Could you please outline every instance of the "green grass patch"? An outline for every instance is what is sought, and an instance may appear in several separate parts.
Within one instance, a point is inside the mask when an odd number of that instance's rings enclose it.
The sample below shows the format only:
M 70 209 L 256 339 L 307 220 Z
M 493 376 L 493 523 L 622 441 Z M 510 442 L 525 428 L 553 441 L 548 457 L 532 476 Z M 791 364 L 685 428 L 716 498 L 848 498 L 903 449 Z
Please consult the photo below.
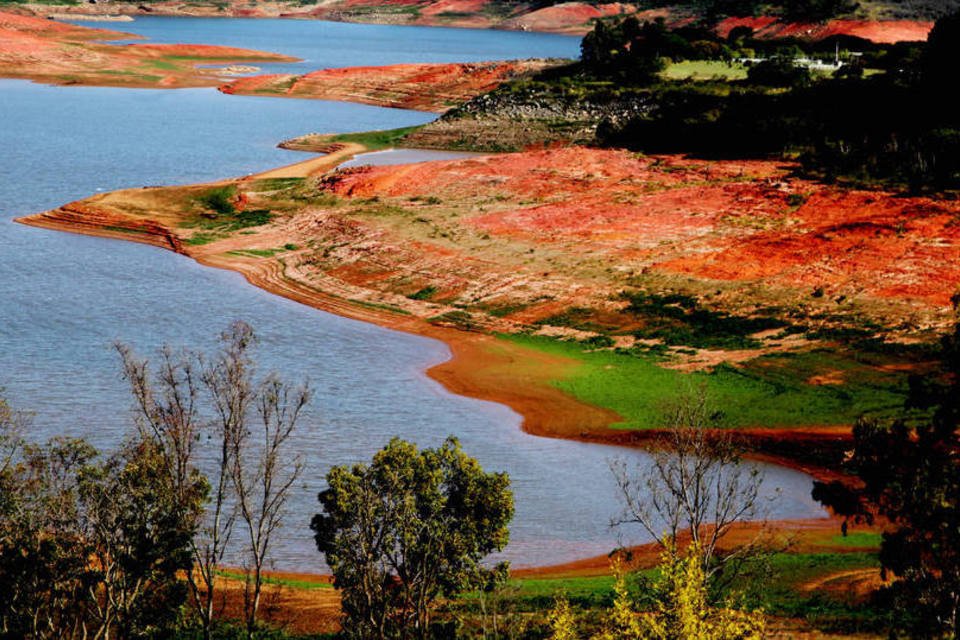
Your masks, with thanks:
M 156 60 L 151 60 L 145 61 L 146 65 L 153 68 L 163 70 L 176 70 L 180 67 L 175 63 L 165 59 L 160 59 Z
M 829 539 L 828 544 L 833 546 L 837 546 L 855 548 L 879 548 L 882 541 L 882 537 L 880 533 L 866 532 L 854 532 L 847 535 L 848 536 L 837 535 Z
M 242 257 L 258 257 L 267 258 L 275 256 L 275 255 L 282 250 L 274 249 L 247 249 L 241 250 L 228 251 L 227 254 L 230 255 Z
M 234 199 L 237 193 L 237 187 L 234 185 L 227 185 L 210 189 L 197 197 L 197 202 L 206 208 L 218 214 L 232 214 L 236 211 L 234 203 Z
M 142 234 L 147 233 L 143 230 L 139 229 L 116 226 L 106 226 L 102 229 L 109 231 L 130 234 Z
M 722 365 L 709 372 L 684 373 L 659 366 L 657 355 L 632 352 L 591 350 L 591 346 L 548 338 L 520 335 L 503 338 L 531 348 L 571 358 L 580 363 L 569 377 L 553 382 L 557 387 L 590 404 L 612 409 L 626 419 L 617 426 L 626 429 L 656 428 L 664 424 L 664 402 L 700 385 L 704 386 L 713 405 L 723 413 L 722 425 L 729 427 L 825 425 L 851 423 L 863 413 L 883 417 L 897 414 L 903 406 L 907 383 L 901 374 L 881 374 L 838 355 L 826 360 L 827 354 L 772 355 L 759 358 L 740 368 Z M 829 367 L 842 362 L 849 370 L 842 384 L 818 385 L 808 383 L 809 366 L 824 358 Z
M 283 177 L 279 178 L 269 178 L 257 179 L 250 184 L 250 190 L 259 193 L 285 190 L 302 185 L 305 179 L 301 177 Z
M 729 81 L 747 79 L 747 70 L 743 65 L 712 60 L 687 60 L 672 63 L 661 73 L 661 77 L 670 80 L 682 80 L 686 79 L 701 80 L 720 80 Z
M 510 580 L 508 584 L 516 589 L 515 599 L 524 600 L 529 600 L 551 604 L 555 597 L 562 594 L 572 601 L 582 604 L 588 603 L 605 604 L 613 600 L 614 576 L 596 576 L 550 579 L 522 579 Z
M 846 571 L 875 568 L 879 573 L 879 562 L 875 553 L 835 553 L 830 554 L 776 554 L 771 560 L 772 578 L 760 589 L 756 590 L 754 604 L 760 607 L 768 614 L 772 615 L 803 619 L 813 626 L 822 630 L 838 632 L 852 632 L 875 631 L 883 624 L 883 613 L 869 604 L 856 604 L 842 594 L 823 589 L 803 588 L 819 578 Z
M 353 143 L 365 145 L 369 150 L 379 150 L 389 148 L 395 146 L 401 142 L 405 136 L 421 128 L 421 126 L 412 126 L 395 129 L 348 133 L 339 134 L 331 136 L 330 140 L 334 142 Z
M 193 235 L 185 240 L 184 243 L 190 246 L 198 246 L 208 244 L 223 238 L 222 234 L 200 232 Z
M 276 585 L 298 589 L 309 590 L 332 589 L 333 585 L 329 583 L 306 580 L 289 579 L 270 576 L 264 576 L 263 581 L 265 584 Z M 220 570 L 216 574 L 222 577 L 233 580 L 243 581 L 245 578 L 244 573 Z
M 438 291 L 436 287 L 429 285 L 407 296 L 409 299 L 416 300 L 428 300 L 432 298 Z
M 254 257 L 269 258 L 288 251 L 293 251 L 298 249 L 298 246 L 294 244 L 288 243 L 282 247 L 269 249 L 244 249 L 229 251 L 226 254 L 243 257 Z

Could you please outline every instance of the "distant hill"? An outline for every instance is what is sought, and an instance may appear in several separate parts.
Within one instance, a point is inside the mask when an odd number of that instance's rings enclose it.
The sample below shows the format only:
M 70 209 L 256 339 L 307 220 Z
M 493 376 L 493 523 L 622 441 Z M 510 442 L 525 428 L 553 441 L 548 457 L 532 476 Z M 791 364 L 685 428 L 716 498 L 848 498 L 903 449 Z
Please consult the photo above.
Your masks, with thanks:
M 918 34 L 923 38 L 932 21 L 945 13 L 960 9 L 960 0 L 782 0 L 776 3 L 757 0 L 643 0 L 632 2 L 529 0 L 125 0 L 0 0 L 0 7 L 44 15 L 91 15 L 103 17 L 124 14 L 259 17 L 291 17 L 385 24 L 407 24 L 539 31 L 580 35 L 586 33 L 597 19 L 633 14 L 649 20 L 660 18 L 677 25 L 696 23 L 720 24 L 731 18 L 753 18 L 774 38 L 781 31 L 790 36 L 811 31 L 810 25 L 836 19 L 857 21 L 859 31 L 870 34 L 864 23 L 896 21 L 919 25 L 901 24 L 896 30 L 874 29 L 882 38 L 913 39 Z

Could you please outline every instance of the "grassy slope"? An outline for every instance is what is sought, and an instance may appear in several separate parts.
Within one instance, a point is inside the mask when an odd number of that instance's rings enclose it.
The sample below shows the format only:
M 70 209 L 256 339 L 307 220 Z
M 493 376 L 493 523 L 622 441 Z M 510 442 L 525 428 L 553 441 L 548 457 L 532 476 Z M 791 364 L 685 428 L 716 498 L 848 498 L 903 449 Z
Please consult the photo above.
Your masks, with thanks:
M 788 356 L 769 356 L 758 358 L 739 368 L 720 366 L 712 372 L 684 373 L 659 366 L 656 357 L 592 350 L 580 344 L 530 336 L 510 336 L 505 338 L 539 350 L 575 358 L 582 362 L 576 373 L 554 383 L 561 389 L 588 403 L 612 409 L 625 418 L 620 428 L 638 429 L 656 427 L 663 425 L 662 409 L 664 400 L 702 384 L 714 404 L 724 411 L 724 424 L 731 427 L 831 425 L 851 423 L 863 413 L 880 416 L 892 414 L 902 407 L 905 390 L 903 377 L 882 374 L 867 366 L 828 352 L 813 352 Z M 844 371 L 848 374 L 842 384 L 810 385 L 807 380 L 820 371 Z

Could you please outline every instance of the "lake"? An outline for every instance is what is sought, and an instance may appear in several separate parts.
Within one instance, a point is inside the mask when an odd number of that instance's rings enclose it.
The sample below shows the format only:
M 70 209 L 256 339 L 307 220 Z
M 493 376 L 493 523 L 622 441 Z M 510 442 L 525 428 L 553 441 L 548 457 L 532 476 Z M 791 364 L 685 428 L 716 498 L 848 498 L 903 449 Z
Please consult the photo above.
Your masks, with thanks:
M 520 565 L 553 563 L 610 551 L 619 536 L 606 525 L 619 508 L 607 461 L 615 455 L 644 460 L 643 452 L 529 436 L 519 429 L 520 418 L 505 406 L 452 395 L 424 375 L 425 369 L 450 357 L 445 344 L 324 313 L 250 287 L 239 275 L 203 267 L 182 256 L 143 245 L 29 228 L 12 223 L 11 218 L 48 209 L 104 190 L 149 185 L 198 182 L 261 171 L 306 157 L 274 147 L 280 140 L 313 131 L 334 132 L 408 126 L 427 122 L 433 115 L 333 102 L 226 96 L 211 89 L 153 90 L 42 86 L 22 81 L 0 80 L 0 264 L 0 383 L 13 406 L 35 412 L 29 436 L 40 441 L 55 435 L 84 436 L 102 448 L 114 445 L 131 431 L 130 402 L 111 343 L 121 339 L 146 356 L 165 343 L 214 350 L 215 336 L 236 318 L 252 323 L 262 340 L 257 354 L 262 371 L 275 369 L 291 380 L 309 376 L 317 396 L 296 437 L 295 449 L 305 454 L 307 466 L 273 555 L 277 568 L 322 572 L 323 562 L 313 545 L 307 524 L 317 508 L 316 495 L 328 466 L 365 460 L 395 435 L 432 447 L 454 433 L 486 469 L 509 471 L 518 503 L 507 557 Z M 308 54 L 314 67 L 375 63 L 556 55 L 561 45 L 573 53 L 575 40 L 537 34 L 354 25 L 300 21 L 171 19 L 149 18 L 121 25 L 125 30 L 146 32 L 157 41 L 193 40 L 304 54 L 309 40 L 324 44 Z M 823 514 L 810 497 L 811 480 L 801 473 L 767 465 L 767 490 L 783 489 L 771 515 L 800 518 Z M 639 532 L 630 532 L 625 541 L 640 541 Z

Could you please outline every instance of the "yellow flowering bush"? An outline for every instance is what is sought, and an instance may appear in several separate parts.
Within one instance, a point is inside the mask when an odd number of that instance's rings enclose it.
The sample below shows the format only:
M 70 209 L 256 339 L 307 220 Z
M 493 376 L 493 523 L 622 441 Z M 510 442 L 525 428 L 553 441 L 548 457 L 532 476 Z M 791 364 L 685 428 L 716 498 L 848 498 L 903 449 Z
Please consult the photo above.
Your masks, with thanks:
M 763 613 L 743 611 L 730 606 L 713 608 L 707 601 L 707 578 L 699 548 L 692 544 L 682 556 L 672 542 L 664 551 L 659 575 L 655 583 L 657 606 L 653 612 L 638 613 L 633 610 L 627 587 L 625 571 L 619 561 L 615 561 L 613 567 L 616 579 L 614 587 L 615 598 L 613 606 L 607 613 L 603 629 L 590 640 L 762 640 L 765 628 Z M 566 599 L 560 598 L 548 618 L 551 629 L 551 640 L 577 640 L 576 620 Z

